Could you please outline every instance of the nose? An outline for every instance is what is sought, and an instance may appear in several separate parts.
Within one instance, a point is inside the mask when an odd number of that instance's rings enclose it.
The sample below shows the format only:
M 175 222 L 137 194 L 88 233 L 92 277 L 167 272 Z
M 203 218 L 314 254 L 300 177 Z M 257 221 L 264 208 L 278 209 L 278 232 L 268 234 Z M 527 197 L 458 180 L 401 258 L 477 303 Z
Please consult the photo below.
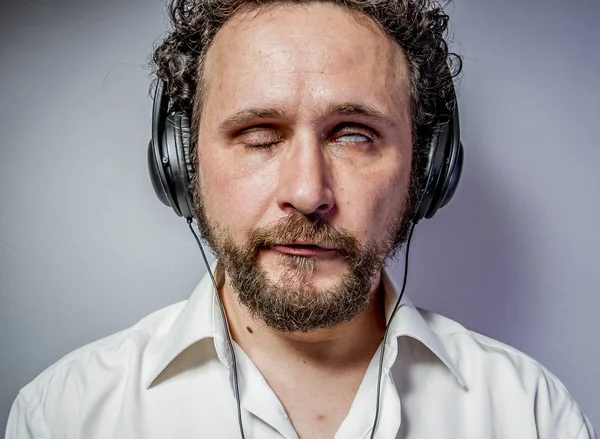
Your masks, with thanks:
M 305 215 L 313 214 L 326 215 L 332 210 L 335 204 L 333 191 L 331 185 L 331 174 L 327 159 L 318 139 L 298 138 L 288 145 L 288 151 L 283 155 L 279 170 L 277 193 L 277 201 L 279 208 L 285 211 L 295 210 Z

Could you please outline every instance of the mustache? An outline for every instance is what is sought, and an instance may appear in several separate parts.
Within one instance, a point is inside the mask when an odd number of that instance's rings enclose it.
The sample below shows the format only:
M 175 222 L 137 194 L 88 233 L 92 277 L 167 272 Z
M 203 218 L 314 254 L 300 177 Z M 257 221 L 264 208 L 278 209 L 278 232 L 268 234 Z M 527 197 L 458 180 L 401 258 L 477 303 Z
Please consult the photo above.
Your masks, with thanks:
M 261 249 L 277 245 L 298 241 L 335 249 L 341 257 L 345 259 L 351 266 L 357 266 L 362 260 L 361 244 L 348 230 L 331 224 L 319 215 L 306 215 L 294 212 L 272 224 L 252 230 L 248 243 L 255 256 Z

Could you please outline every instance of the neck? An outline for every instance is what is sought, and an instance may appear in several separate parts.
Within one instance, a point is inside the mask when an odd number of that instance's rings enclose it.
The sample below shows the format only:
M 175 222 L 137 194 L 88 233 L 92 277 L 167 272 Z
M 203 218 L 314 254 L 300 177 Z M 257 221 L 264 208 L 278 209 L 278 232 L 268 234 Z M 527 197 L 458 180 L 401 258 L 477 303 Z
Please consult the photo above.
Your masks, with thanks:
M 253 318 L 245 307 L 240 304 L 227 278 L 219 292 L 224 305 L 232 338 L 255 362 L 257 357 L 281 363 L 314 366 L 320 369 L 340 370 L 340 368 L 362 367 L 370 361 L 381 342 L 386 327 L 384 308 L 383 289 L 380 274 L 374 280 L 369 303 L 365 309 L 351 320 L 330 328 L 325 328 L 307 332 L 296 332 L 286 333 L 275 330 L 267 326 L 260 320 Z

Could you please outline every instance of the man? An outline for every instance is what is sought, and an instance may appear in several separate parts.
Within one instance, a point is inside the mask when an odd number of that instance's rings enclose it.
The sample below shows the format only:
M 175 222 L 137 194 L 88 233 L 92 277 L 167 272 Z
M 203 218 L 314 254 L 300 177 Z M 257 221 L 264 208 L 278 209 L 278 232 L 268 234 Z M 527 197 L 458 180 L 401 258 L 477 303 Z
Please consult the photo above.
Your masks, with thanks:
M 204 237 L 218 257 L 214 287 L 207 274 L 189 300 L 158 311 L 127 330 L 87 346 L 63 358 L 21 391 L 10 414 L 7 438 L 367 438 L 594 438 L 594 429 L 560 382 L 543 367 L 514 349 L 470 331 L 442 316 L 416 309 L 405 297 L 394 314 L 400 292 L 385 273 L 384 264 L 407 239 L 423 197 L 423 176 L 435 130 L 451 117 L 455 103 L 444 35 L 447 17 L 429 0 L 366 0 L 287 2 L 228 0 L 179 1 L 172 5 L 173 31 L 154 54 L 157 76 L 165 82 L 171 108 L 190 114 L 190 163 L 193 212 Z M 183 116 L 174 116 L 184 143 L 189 133 Z

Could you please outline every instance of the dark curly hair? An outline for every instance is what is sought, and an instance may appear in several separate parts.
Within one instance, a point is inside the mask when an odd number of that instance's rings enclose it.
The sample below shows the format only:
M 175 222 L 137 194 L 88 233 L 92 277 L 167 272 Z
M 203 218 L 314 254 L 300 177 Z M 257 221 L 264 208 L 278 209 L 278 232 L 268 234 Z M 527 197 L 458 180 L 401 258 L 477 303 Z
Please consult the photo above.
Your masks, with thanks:
M 449 52 L 446 38 L 449 17 L 445 13 L 441 4 L 434 0 L 172 0 L 169 9 L 172 29 L 155 49 L 152 59 L 152 66 L 157 79 L 165 81 L 170 97 L 170 105 L 174 108 L 186 111 L 191 115 L 192 142 L 191 147 L 194 153 L 204 93 L 202 70 L 206 54 L 216 34 L 228 19 L 241 10 L 255 10 L 277 4 L 289 5 L 310 3 L 319 1 L 362 13 L 370 17 L 381 26 L 385 33 L 402 47 L 409 64 L 413 114 L 413 167 L 407 207 L 414 207 L 424 183 L 421 178 L 426 163 L 429 144 L 436 128 L 448 120 L 456 104 L 452 79 L 459 74 L 462 68 L 460 56 Z

